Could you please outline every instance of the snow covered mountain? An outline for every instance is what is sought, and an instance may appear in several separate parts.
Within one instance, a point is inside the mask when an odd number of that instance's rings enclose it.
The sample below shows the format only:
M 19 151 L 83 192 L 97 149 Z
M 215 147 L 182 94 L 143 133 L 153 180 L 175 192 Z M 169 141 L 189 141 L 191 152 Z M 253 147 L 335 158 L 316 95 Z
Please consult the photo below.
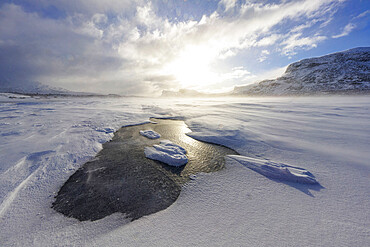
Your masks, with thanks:
M 53 87 L 43 84 L 39 82 L 24 82 L 20 83 L 12 82 L 6 80 L 0 82 L 0 92 L 7 93 L 11 93 L 32 94 L 64 94 L 62 95 L 69 94 L 74 94 L 74 92 L 61 88 L 57 87 Z
M 329 93 L 370 92 L 370 47 L 363 47 L 361 48 L 356 48 L 315 58 L 311 58 L 302 60 L 289 65 L 284 74 L 280 77 L 273 80 L 266 80 L 247 86 L 235 87 L 232 93 L 234 95 L 297 95 L 314 94 Z
M 20 83 L 18 82 L 10 82 L 9 80 L 0 81 L 0 93 L 11 93 L 31 95 L 36 95 L 34 94 L 43 95 L 49 95 L 72 96 L 100 96 L 119 97 L 119 95 L 109 94 L 111 95 L 104 95 L 95 93 L 79 92 L 71 91 L 60 87 L 50 86 L 39 82 L 29 81 Z

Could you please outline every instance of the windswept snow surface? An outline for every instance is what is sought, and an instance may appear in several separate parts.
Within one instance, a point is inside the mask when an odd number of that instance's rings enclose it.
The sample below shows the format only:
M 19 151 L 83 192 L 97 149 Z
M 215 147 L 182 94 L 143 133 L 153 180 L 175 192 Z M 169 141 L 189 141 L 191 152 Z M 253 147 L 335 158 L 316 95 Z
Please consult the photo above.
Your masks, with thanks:
M 370 242 L 370 163 L 370 97 L 309 97 L 299 98 L 287 97 L 282 98 L 180 99 L 175 100 L 134 98 L 108 99 L 96 98 L 8 99 L 0 104 L 0 246 L 241 246 L 368 246 Z M 227 158 L 226 168 L 218 172 L 207 174 L 198 174 L 184 187 L 178 200 L 165 210 L 129 223 L 122 214 L 115 214 L 95 222 L 80 222 L 75 219 L 65 217 L 50 208 L 54 196 L 66 180 L 85 162 L 92 158 L 101 148 L 101 144 L 111 139 L 114 131 L 120 127 L 148 121 L 149 117 L 175 117 L 184 119 L 192 132 L 187 134 L 197 139 L 224 145 L 236 150 L 240 155 L 263 160 L 272 160 L 298 167 L 303 167 L 315 175 L 320 184 L 302 184 L 288 181 L 271 179 L 244 166 L 235 160 Z
M 167 164 L 171 166 L 180 166 L 184 165 L 188 163 L 188 159 L 186 155 L 186 150 L 182 147 L 168 140 L 162 140 L 159 145 L 153 145 L 153 147 L 146 147 L 145 150 L 145 154 L 147 158 L 159 161 Z
M 140 131 L 140 133 L 141 135 L 150 139 L 157 139 L 161 137 L 162 136 L 158 133 L 152 130 L 144 130 Z
M 267 177 L 277 179 L 295 182 L 301 183 L 316 184 L 318 183 L 316 179 L 313 174 L 306 170 L 305 169 L 288 165 L 271 161 L 264 160 L 237 155 L 228 155 L 228 157 L 237 161 L 241 164 Z

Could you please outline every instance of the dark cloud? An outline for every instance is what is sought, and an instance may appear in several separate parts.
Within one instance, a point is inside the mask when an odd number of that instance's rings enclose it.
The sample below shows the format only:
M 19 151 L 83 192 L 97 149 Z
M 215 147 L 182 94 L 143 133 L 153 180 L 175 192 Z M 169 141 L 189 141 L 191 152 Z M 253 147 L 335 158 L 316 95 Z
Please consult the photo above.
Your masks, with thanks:
M 114 51 L 111 46 L 98 39 L 99 31 L 93 28 L 84 30 L 82 25 L 74 25 L 68 20 L 43 19 L 37 13 L 27 13 L 19 6 L 10 4 L 8 5 L 3 5 L 0 11 L 0 57 L 4 59 L 0 59 L 0 81 L 4 81 L 8 83 L 19 83 L 27 81 L 43 81 L 48 84 L 52 84 L 56 81 L 61 82 L 64 77 L 64 82 L 58 84 L 61 86 L 66 86 L 70 88 L 76 88 L 67 81 L 76 81 L 75 77 L 91 77 L 95 78 L 106 74 L 115 72 L 124 66 L 125 60 Z
M 7 85 L 11 84 L 16 85 L 37 81 L 54 86 L 60 86 L 72 90 L 110 93 L 137 94 L 154 93 L 155 90 L 160 90 L 159 83 L 165 88 L 173 87 L 173 76 L 164 80 L 164 77 L 158 82 L 161 77 L 150 79 L 146 78 L 148 71 L 160 69 L 160 64 L 146 59 L 148 54 L 155 57 L 160 57 L 165 52 L 159 44 L 143 42 L 139 42 L 132 48 L 127 47 L 123 53 L 119 51 L 120 45 L 125 42 L 130 34 L 130 30 L 134 30 L 136 24 L 134 19 L 131 24 L 123 17 L 112 19 L 109 15 L 103 13 L 114 5 L 116 10 L 120 7 L 124 8 L 132 5 L 132 1 L 107 1 L 105 6 L 99 1 L 90 1 L 92 6 L 86 7 L 87 1 L 57 1 L 52 7 L 49 1 L 39 1 L 38 8 L 30 6 L 28 1 L 22 1 L 23 5 L 5 4 L 0 5 L 0 58 L 0 82 Z M 45 8 L 51 8 L 51 12 L 45 15 Z M 19 4 L 21 1 L 14 1 Z

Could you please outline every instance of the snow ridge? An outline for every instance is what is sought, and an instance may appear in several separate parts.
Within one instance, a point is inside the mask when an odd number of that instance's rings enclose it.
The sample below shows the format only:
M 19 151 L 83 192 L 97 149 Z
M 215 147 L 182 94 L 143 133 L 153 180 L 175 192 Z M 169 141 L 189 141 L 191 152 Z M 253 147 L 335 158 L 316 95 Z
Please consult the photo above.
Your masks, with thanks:
M 243 156 L 239 155 L 228 155 L 228 157 L 233 159 L 237 161 L 241 164 L 267 177 L 272 178 L 294 182 L 301 183 L 316 184 L 318 183 L 314 175 L 305 169 L 284 164 L 275 162 L 258 159 Z

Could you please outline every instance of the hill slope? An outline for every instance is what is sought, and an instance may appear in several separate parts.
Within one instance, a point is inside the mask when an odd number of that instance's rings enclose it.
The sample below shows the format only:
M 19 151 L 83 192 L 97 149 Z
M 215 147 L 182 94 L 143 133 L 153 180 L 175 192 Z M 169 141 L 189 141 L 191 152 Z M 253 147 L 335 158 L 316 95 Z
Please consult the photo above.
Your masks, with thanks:
M 284 74 L 279 78 L 272 80 L 265 80 L 251 85 L 239 87 L 235 87 L 232 94 L 237 95 L 296 95 L 309 94 L 332 93 L 365 92 L 370 92 L 370 47 L 356 48 L 315 58 L 311 58 L 302 60 L 289 65 Z
M 49 86 L 38 82 L 25 82 L 21 83 L 11 82 L 5 80 L 5 81 L 0 82 L 0 92 L 6 93 L 37 94 L 73 94 L 74 92 L 67 90 L 62 88 Z

